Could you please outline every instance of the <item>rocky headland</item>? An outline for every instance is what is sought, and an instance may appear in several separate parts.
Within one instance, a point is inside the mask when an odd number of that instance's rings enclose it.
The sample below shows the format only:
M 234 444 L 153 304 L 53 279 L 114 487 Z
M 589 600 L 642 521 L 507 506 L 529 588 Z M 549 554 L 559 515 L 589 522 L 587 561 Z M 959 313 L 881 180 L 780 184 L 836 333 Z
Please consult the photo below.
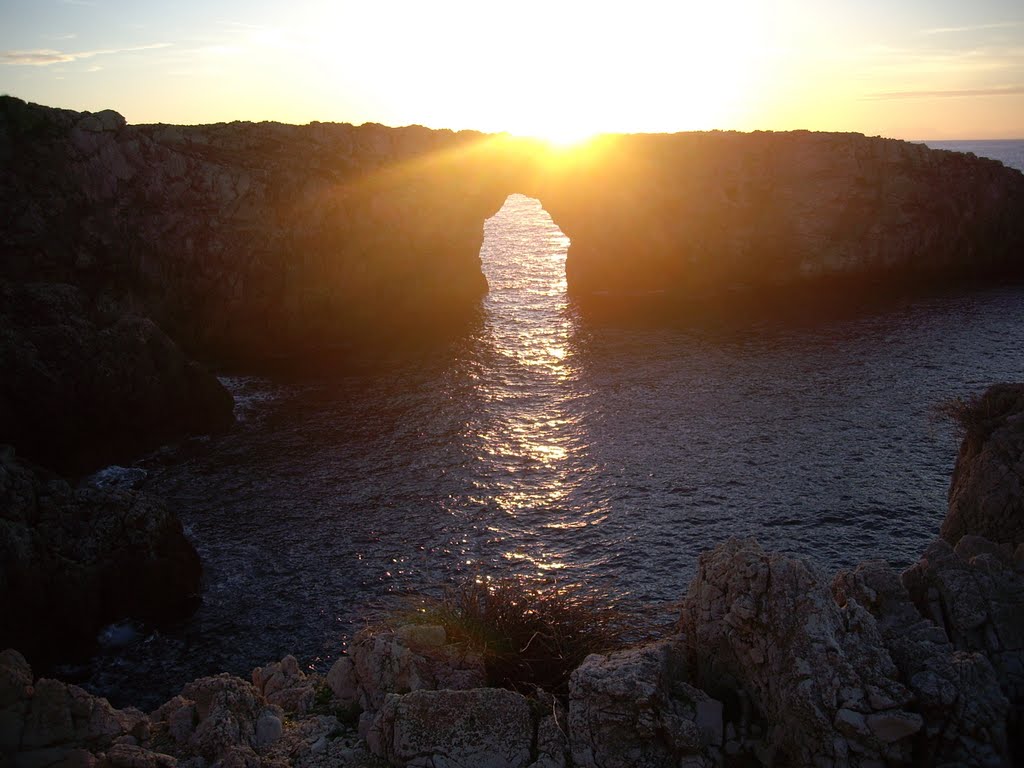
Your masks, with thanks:
M 117 112 L 81 113 L 42 107 L 4 96 L 0 101 L 0 203 L 7 214 L 0 235 L 4 280 L 71 283 L 99 300 L 146 315 L 190 353 L 250 362 L 343 355 L 354 346 L 426 331 L 474 313 L 486 288 L 479 257 L 484 221 L 515 191 L 537 198 L 571 241 L 566 265 L 569 292 L 582 300 L 605 296 L 662 296 L 675 308 L 697 301 L 756 301 L 793 288 L 905 286 L 943 280 L 1024 274 L 1024 175 L 995 161 L 860 134 L 727 132 L 603 136 L 578 149 L 556 150 L 538 141 L 474 133 L 374 125 L 239 123 L 200 126 L 128 125 Z
M 733 539 L 700 556 L 698 572 L 681 602 L 677 629 L 654 643 L 587 657 L 571 675 L 567 696 L 486 687 L 485 660 L 429 623 L 366 630 L 324 676 L 304 671 L 293 656 L 256 668 L 248 681 L 225 674 L 196 680 L 148 716 L 134 709 L 117 710 L 79 688 L 50 679 L 35 679 L 23 656 L 11 649 L 0 655 L 0 760 L 18 768 L 53 766 L 360 766 L 556 768 L 615 768 L 699 766 L 1011 766 L 1024 759 L 1024 548 L 1015 539 L 1024 477 L 1024 385 L 999 385 L 957 409 L 966 429 L 950 491 L 950 509 L 940 537 L 902 574 L 881 562 L 868 562 L 830 577 L 806 561 L 764 551 L 754 540 Z

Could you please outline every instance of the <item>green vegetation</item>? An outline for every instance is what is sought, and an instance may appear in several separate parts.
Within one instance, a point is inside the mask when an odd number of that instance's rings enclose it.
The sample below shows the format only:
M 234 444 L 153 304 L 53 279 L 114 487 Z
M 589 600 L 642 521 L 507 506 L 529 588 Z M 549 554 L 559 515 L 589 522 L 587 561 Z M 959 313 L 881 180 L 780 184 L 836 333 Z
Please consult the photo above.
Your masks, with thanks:
M 635 620 L 610 605 L 608 599 L 580 589 L 521 579 L 478 580 L 445 590 L 441 597 L 420 596 L 411 600 L 411 605 L 393 617 L 404 623 L 443 625 L 449 642 L 460 645 L 482 656 L 490 685 L 531 693 L 538 687 L 555 694 L 567 694 L 570 674 L 588 654 L 607 652 L 622 647 L 635 637 Z

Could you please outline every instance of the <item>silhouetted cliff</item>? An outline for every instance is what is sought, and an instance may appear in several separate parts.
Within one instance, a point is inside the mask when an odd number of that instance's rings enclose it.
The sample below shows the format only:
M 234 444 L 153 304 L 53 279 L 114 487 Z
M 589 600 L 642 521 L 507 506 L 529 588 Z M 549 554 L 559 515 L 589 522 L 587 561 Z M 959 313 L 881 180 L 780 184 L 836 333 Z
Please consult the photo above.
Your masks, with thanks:
M 128 126 L 116 112 L 78 113 L 35 106 L 7 97 L 0 100 L 0 202 L 7 214 L 0 231 L 5 278 L 67 282 L 114 297 L 150 315 L 175 338 L 196 350 L 252 358 L 350 343 L 372 332 L 412 329 L 473 310 L 486 287 L 479 260 L 483 221 L 514 191 L 537 197 L 572 241 L 566 266 L 570 291 L 580 296 L 660 293 L 670 302 L 717 295 L 755 296 L 815 281 L 899 283 L 1024 273 L 1024 175 L 992 161 L 859 134 L 777 133 L 703 133 L 601 137 L 576 150 L 555 150 L 533 140 L 374 125 L 238 123 L 204 126 Z

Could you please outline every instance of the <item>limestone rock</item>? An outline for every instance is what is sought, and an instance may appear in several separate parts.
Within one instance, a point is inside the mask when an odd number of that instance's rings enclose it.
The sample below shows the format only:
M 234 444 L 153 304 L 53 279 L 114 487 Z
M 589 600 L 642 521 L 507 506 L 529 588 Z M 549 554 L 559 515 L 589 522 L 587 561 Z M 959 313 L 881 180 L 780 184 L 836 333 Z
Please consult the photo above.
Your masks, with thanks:
M 140 492 L 111 489 L 73 489 L 49 472 L 19 461 L 10 449 L 0 451 L 0 614 L 5 617 L 0 626 L 0 643 L 29 647 L 40 659 L 90 646 L 102 625 L 127 615 L 158 624 L 183 618 L 195 608 L 202 570 L 195 550 L 184 534 L 178 517 L 158 499 Z
M 1010 731 L 1017 754 L 1024 755 L 1024 668 L 1024 575 L 1009 543 L 997 544 L 976 536 L 962 536 L 954 549 L 941 539 L 928 548 L 920 561 L 904 573 L 903 580 L 914 603 L 922 614 L 931 617 L 944 629 L 952 644 L 966 656 L 981 655 L 991 663 L 993 673 L 974 671 L 967 677 L 997 680 L 1010 704 Z M 957 688 L 962 692 L 969 681 L 960 680 Z M 973 699 L 984 701 L 992 699 L 974 695 Z
M 755 707 L 776 728 L 778 745 L 796 765 L 846 765 L 854 753 L 861 760 L 895 765 L 910 764 L 913 736 L 922 724 L 921 716 L 908 709 L 913 694 L 899 681 L 899 673 L 883 642 L 875 618 L 851 597 L 841 609 L 832 597 L 822 576 L 810 565 L 785 556 L 765 553 L 755 541 L 732 539 L 700 557 L 699 568 L 683 603 L 681 624 L 694 651 L 697 681 L 713 686 L 730 686 L 747 694 Z M 883 712 L 885 719 L 870 722 L 903 724 L 873 731 L 867 719 Z
M 995 384 L 976 399 L 965 404 L 962 413 L 966 433 L 961 444 L 949 491 L 949 508 L 941 529 L 941 536 L 953 546 L 965 535 L 976 535 L 997 543 L 1006 543 L 1016 547 L 1024 542 L 1024 384 Z
M 396 631 L 385 631 L 363 634 L 356 639 L 351 651 L 355 677 L 358 682 L 359 704 L 364 711 L 374 712 L 379 709 L 388 694 L 437 689 L 465 690 L 485 686 L 486 675 L 482 658 L 452 645 L 438 645 L 444 629 L 440 633 L 400 628 Z
M 76 686 L 45 678 L 33 681 L 31 669 L 19 652 L 9 649 L 0 654 L 0 762 L 14 754 L 16 765 L 50 765 L 62 762 L 69 764 L 90 765 L 94 754 L 113 748 L 120 743 L 147 741 L 150 734 L 148 720 L 143 713 L 133 709 L 116 710 L 105 699 L 94 697 Z
M 437 691 L 419 690 L 403 695 L 388 695 L 375 720 L 367 739 L 371 751 L 397 766 L 424 768 L 443 765 L 449 768 L 527 768 L 533 761 L 531 752 L 534 736 L 534 725 L 529 701 L 519 694 L 503 689 L 475 689 L 458 691 L 441 690 Z
M 268 703 L 281 707 L 285 712 L 301 714 L 307 713 L 312 706 L 316 692 L 317 681 L 306 676 L 301 670 L 294 656 L 289 655 L 280 661 L 252 670 L 252 684 L 265 697 Z
M 722 733 L 721 710 L 708 695 L 685 682 L 686 658 L 678 642 L 670 640 L 607 655 L 591 655 L 573 672 L 570 683 L 569 728 L 574 765 L 589 768 L 674 768 L 686 757 L 705 758 L 707 746 Z
M 340 656 L 333 665 L 326 676 L 326 683 L 330 688 L 334 697 L 338 700 L 342 707 L 350 708 L 357 705 L 359 700 L 358 680 L 355 673 L 355 664 L 350 656 Z
M 251 748 L 256 743 L 256 723 L 265 709 L 257 690 L 245 681 L 227 674 L 197 679 L 185 686 L 181 694 L 183 699 L 194 701 L 199 722 L 189 739 L 189 746 L 206 759 L 212 761 L 223 757 L 228 750 L 235 747 Z
M 999 766 L 1007 763 L 1007 702 L 1000 689 L 996 672 L 983 654 L 960 651 L 950 643 L 943 627 L 922 616 L 897 573 L 884 563 L 870 562 L 837 574 L 832 588 L 840 605 L 856 599 L 876 617 L 884 642 L 899 670 L 900 676 L 914 694 L 913 709 L 923 717 L 924 724 L 915 746 L 914 757 L 917 764 L 953 764 L 969 766 Z M 897 712 L 895 717 L 883 713 L 867 717 L 866 724 L 878 738 L 895 737 L 911 726 Z

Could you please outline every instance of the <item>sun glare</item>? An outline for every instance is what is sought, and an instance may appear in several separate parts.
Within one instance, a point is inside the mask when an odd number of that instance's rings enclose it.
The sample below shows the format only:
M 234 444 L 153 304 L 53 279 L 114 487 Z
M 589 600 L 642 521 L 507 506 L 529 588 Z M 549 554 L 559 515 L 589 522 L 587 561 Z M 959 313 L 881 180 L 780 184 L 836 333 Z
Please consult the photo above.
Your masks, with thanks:
M 538 132 L 537 136 L 557 148 L 569 148 L 585 143 L 596 135 L 598 131 L 577 126 L 558 126 Z

